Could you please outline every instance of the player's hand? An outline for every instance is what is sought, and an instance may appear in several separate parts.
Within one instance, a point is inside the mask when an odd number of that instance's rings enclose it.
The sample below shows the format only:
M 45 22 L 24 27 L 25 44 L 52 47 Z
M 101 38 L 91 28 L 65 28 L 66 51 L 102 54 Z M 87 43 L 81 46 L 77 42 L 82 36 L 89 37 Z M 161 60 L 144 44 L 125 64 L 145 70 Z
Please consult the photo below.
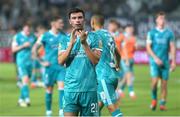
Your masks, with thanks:
M 86 42 L 87 37 L 88 33 L 86 30 L 86 32 L 83 30 L 79 30 L 81 31 L 78 31 L 80 36 L 80 40 L 82 44 L 85 44 Z
M 50 65 L 50 63 L 46 61 L 44 61 L 40 62 L 41 65 L 45 67 L 51 66 Z
M 173 62 L 172 60 L 171 64 L 170 71 L 174 71 L 176 67 L 176 62 Z
M 77 36 L 76 33 L 77 30 L 75 29 L 73 29 L 71 34 L 70 41 L 71 44 L 74 44 L 76 41 Z
M 30 47 L 30 43 L 29 42 L 25 42 L 22 46 L 24 47 L 22 48 L 25 48 Z
M 155 60 L 156 64 L 160 66 L 164 65 L 163 64 L 163 63 L 160 59 L 156 57 Z

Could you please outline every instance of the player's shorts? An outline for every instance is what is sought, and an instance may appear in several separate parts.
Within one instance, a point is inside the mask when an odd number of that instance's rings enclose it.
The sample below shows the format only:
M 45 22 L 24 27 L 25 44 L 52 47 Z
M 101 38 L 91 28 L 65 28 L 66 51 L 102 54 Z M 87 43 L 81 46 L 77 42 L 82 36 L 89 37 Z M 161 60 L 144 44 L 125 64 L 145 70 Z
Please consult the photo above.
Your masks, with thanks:
M 80 116 L 99 116 L 98 101 L 97 97 L 97 93 L 96 91 L 82 92 L 66 92 L 65 90 L 64 97 L 64 110 L 65 114 L 67 112 L 72 113 L 76 113 L 80 112 Z
M 111 83 L 107 83 L 105 79 L 100 79 L 102 80 L 98 80 L 98 101 L 103 102 L 105 106 L 112 105 L 110 104 L 115 104 L 117 102 L 118 98 L 117 93 L 116 95 L 116 90 L 118 83 L 118 78 L 115 82 Z
M 32 65 L 30 64 L 26 64 L 22 65 L 17 65 L 18 69 L 18 75 L 21 80 L 25 77 L 23 76 L 28 76 L 30 79 L 32 72 Z
M 33 69 L 40 69 L 41 67 L 41 65 L 38 60 L 33 60 L 33 61 L 32 65 Z
M 155 63 L 153 61 L 150 65 L 150 73 L 152 78 L 162 78 L 164 80 L 168 80 L 169 76 L 169 64 L 163 66 L 159 66 Z
M 133 72 L 133 70 L 134 60 L 132 59 L 129 60 L 129 65 L 126 65 L 125 60 L 121 60 L 121 64 L 120 62 L 121 65 L 120 65 L 124 74 L 128 72 Z
M 65 68 L 57 69 L 55 69 L 50 66 L 48 67 L 46 67 L 45 70 L 44 77 L 45 85 L 48 86 L 54 86 L 55 83 L 59 81 L 62 81 L 63 83 L 65 76 L 66 73 Z

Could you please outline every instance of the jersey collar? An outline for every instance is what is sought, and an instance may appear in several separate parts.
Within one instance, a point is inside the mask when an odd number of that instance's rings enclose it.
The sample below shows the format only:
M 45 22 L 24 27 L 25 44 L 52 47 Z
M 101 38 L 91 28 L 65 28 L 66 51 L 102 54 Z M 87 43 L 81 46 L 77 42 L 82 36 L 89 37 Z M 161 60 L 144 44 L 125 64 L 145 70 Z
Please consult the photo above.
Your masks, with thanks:
M 160 28 L 156 27 L 156 30 L 160 32 L 164 32 L 166 30 L 165 26 L 163 29 L 158 29 Z
M 21 30 L 21 34 L 26 37 L 29 37 L 22 31 Z
M 52 30 L 48 30 L 50 31 L 48 32 L 56 37 L 58 37 L 59 33 L 57 34 L 53 33 L 53 31 Z

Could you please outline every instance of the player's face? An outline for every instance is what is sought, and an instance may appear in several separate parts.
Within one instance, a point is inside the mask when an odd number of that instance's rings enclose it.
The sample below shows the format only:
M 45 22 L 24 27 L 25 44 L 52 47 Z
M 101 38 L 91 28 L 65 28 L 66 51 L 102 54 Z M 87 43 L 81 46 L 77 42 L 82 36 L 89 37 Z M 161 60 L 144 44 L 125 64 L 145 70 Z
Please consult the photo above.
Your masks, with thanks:
M 116 24 L 112 23 L 109 23 L 108 26 L 108 31 L 111 32 L 116 32 L 118 30 L 118 26 L 117 28 Z
M 165 16 L 163 15 L 159 16 L 158 16 L 156 20 L 156 24 L 160 26 L 164 26 L 166 21 Z
M 55 24 L 56 29 L 61 30 L 63 29 L 64 25 L 64 23 L 62 19 L 60 19 L 56 21 Z
M 84 13 L 79 12 L 77 13 L 72 13 L 70 16 L 69 22 L 73 28 L 78 29 L 83 29 L 84 24 L 85 20 L 83 14 Z
M 134 29 L 131 25 L 130 27 L 126 27 L 125 30 L 125 32 L 131 35 L 133 35 L 134 31 Z
M 28 35 L 26 36 L 30 35 L 31 31 L 30 27 L 28 26 L 24 26 L 23 29 L 23 33 L 24 31 L 25 35 Z

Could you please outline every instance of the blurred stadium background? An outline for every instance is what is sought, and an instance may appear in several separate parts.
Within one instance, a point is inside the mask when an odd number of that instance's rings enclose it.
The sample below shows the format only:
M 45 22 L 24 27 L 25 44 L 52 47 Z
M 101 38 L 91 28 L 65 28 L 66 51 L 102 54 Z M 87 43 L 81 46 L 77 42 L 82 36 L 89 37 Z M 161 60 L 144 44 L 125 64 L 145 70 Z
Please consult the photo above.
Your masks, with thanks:
M 23 23 L 28 22 L 35 28 L 40 24 L 48 27 L 49 25 L 48 23 L 52 15 L 53 16 L 60 15 L 64 18 L 65 24 L 64 31 L 68 30 L 69 26 L 68 27 L 67 13 L 70 8 L 78 6 L 86 11 L 86 26 L 87 30 L 90 30 L 89 24 L 90 18 L 94 13 L 100 13 L 105 16 L 107 23 L 110 18 L 114 18 L 118 20 L 122 27 L 129 23 L 134 24 L 136 34 L 138 38 L 138 43 L 141 47 L 145 47 L 145 42 L 147 31 L 154 26 L 154 17 L 155 13 L 161 10 L 165 11 L 167 13 L 168 25 L 174 31 L 176 38 L 176 45 L 179 50 L 180 46 L 180 5 L 180 0 L 152 0 L 150 3 L 149 0 L 97 0 L 99 1 L 91 0 L 14 0 L 0 0 L 0 48 L 1 46 L 0 53 L 0 61 L 11 61 L 11 58 L 9 58 L 9 50 L 7 49 L 11 43 L 12 37 L 16 32 L 20 30 Z M 178 49 L 177 54 L 177 63 L 180 64 L 180 52 Z M 141 53 L 137 55 L 145 58 L 147 62 L 147 56 Z
M 175 72 L 171 74 L 171 79 L 169 85 L 169 99 L 168 103 L 169 111 L 163 113 L 159 111 L 155 112 L 151 112 L 148 108 L 150 100 L 150 82 L 149 69 L 147 65 L 141 65 L 148 63 L 148 57 L 145 50 L 145 42 L 147 31 L 154 26 L 154 16 L 156 12 L 162 10 L 167 13 L 167 17 L 168 25 L 174 32 L 176 37 L 177 55 L 177 64 L 180 64 L 180 0 L 113 0 L 0 0 L 0 115 L 44 115 L 44 89 L 36 89 L 31 91 L 32 103 L 32 107 L 23 109 L 16 106 L 17 101 L 18 97 L 18 89 L 16 86 L 16 81 L 15 68 L 12 62 L 12 56 L 10 48 L 13 35 L 20 30 L 23 23 L 28 21 L 34 28 L 40 24 L 45 26 L 48 28 L 49 24 L 48 23 L 51 16 L 56 16 L 58 14 L 64 18 L 65 26 L 64 31 L 68 30 L 69 26 L 68 27 L 67 13 L 68 9 L 78 6 L 85 10 L 86 14 L 86 26 L 87 30 L 90 30 L 89 22 L 91 16 L 95 13 L 100 13 L 104 15 L 107 23 L 109 19 L 113 18 L 118 20 L 122 27 L 129 23 L 134 24 L 138 44 L 142 49 L 136 51 L 134 58 L 136 63 L 135 70 L 136 81 L 135 82 L 135 87 L 137 91 L 137 95 L 138 97 L 136 101 L 132 101 L 128 99 L 122 100 L 122 111 L 127 115 L 180 115 L 180 78 L 180 67 L 178 66 Z M 57 95 L 55 95 L 54 100 L 53 110 L 59 111 L 56 106 L 57 101 L 56 99 Z M 105 108 L 103 111 L 103 115 L 109 115 L 108 111 Z

